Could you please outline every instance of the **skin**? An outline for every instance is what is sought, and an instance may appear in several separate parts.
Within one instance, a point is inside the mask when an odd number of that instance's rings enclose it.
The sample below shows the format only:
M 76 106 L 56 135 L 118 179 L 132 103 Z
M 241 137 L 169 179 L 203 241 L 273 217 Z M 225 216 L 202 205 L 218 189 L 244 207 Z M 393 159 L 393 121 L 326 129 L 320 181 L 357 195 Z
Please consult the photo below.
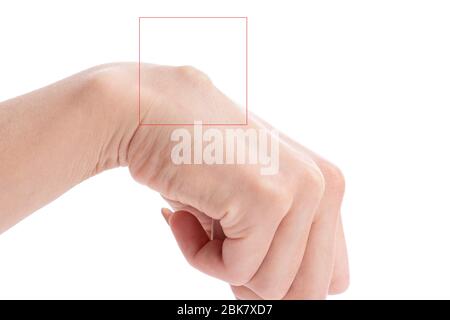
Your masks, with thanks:
M 169 156 L 174 143 L 169 139 L 174 126 L 138 126 L 136 105 L 138 93 L 137 64 L 121 63 L 95 67 L 36 91 L 0 104 L 0 233 L 84 180 L 105 170 L 127 165 L 134 179 L 160 193 L 176 212 L 164 208 L 163 213 L 186 259 L 194 268 L 229 283 L 236 297 L 242 299 L 323 299 L 330 293 L 341 293 L 347 288 L 349 280 L 347 253 L 340 214 L 340 208 L 344 191 L 344 179 L 338 168 L 284 135 L 280 135 L 280 169 L 278 174 L 270 176 L 261 175 L 258 165 L 174 165 Z M 146 123 L 191 123 L 195 121 L 237 123 L 243 120 L 242 110 L 218 90 L 203 73 L 191 67 L 169 67 L 143 64 L 141 68 L 141 122 Z M 270 125 L 250 114 L 248 127 L 269 130 Z M 211 240 L 211 221 L 214 221 L 214 236 Z M 225 130 L 224 126 L 217 126 L 216 130 Z

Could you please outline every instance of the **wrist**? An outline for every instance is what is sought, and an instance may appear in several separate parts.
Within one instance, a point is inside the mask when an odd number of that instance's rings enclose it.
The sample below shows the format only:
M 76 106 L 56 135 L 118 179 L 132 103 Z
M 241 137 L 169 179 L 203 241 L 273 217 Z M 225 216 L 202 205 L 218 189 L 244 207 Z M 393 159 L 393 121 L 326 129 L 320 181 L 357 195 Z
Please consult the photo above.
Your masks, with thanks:
M 128 165 L 128 147 L 134 134 L 138 128 L 138 121 L 137 98 L 138 93 L 137 80 L 132 78 L 130 72 L 124 72 L 123 68 L 121 64 L 110 64 L 95 67 L 86 71 L 83 77 L 83 90 L 87 100 L 83 105 L 85 118 L 89 124 L 95 138 L 96 159 L 94 168 L 92 170 L 92 176 L 107 169 Z

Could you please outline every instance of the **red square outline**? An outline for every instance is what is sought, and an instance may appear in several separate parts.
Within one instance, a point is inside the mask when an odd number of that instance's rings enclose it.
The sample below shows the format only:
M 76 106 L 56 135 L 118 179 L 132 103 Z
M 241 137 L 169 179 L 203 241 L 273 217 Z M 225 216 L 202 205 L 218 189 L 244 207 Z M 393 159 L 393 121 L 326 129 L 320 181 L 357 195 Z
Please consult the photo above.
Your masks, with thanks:
M 139 24 L 139 46 L 138 69 L 138 126 L 193 126 L 193 123 L 141 123 L 141 104 L 140 106 L 141 99 L 141 78 L 140 74 L 141 68 L 141 59 L 140 55 L 141 49 L 141 19 L 245 19 L 245 79 L 245 93 L 245 123 L 204 123 L 201 125 L 210 126 L 248 126 L 248 16 L 241 17 L 235 16 L 220 16 L 222 17 L 214 16 L 138 16 Z

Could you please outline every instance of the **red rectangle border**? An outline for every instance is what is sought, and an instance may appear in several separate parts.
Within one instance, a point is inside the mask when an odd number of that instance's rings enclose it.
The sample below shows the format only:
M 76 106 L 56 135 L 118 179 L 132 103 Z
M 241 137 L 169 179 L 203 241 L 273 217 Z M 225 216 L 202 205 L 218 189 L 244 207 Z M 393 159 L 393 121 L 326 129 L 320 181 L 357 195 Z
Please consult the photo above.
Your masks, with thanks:
M 235 16 L 231 17 L 223 17 L 205 16 L 201 17 L 191 16 L 166 16 L 156 16 L 152 17 L 148 16 L 142 16 L 138 17 L 139 23 L 139 46 L 138 69 L 138 126 L 192 126 L 195 124 L 191 123 L 145 123 L 141 122 L 141 75 L 140 77 L 141 69 L 141 19 L 245 19 L 245 79 L 245 123 L 203 123 L 203 125 L 210 126 L 244 126 L 248 125 L 248 17 L 239 17 Z

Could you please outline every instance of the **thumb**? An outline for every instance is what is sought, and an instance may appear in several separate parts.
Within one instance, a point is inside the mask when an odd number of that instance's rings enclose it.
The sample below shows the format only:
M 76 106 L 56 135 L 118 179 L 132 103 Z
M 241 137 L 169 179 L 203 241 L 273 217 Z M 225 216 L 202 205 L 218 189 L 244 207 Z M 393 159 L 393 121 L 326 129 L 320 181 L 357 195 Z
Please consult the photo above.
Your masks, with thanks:
M 166 208 L 162 208 L 161 211 L 161 213 L 166 222 L 170 225 L 170 218 L 173 213 L 170 209 Z
M 196 217 L 190 213 L 185 211 L 178 211 L 170 215 L 169 220 L 169 224 L 178 244 L 178 245 L 186 259 L 193 267 L 205 273 L 235 285 L 241 285 L 248 282 L 248 274 L 253 273 L 254 266 L 260 266 L 255 264 L 256 259 L 254 252 L 258 243 L 255 239 L 256 233 L 252 237 L 231 239 L 233 238 L 217 239 L 211 240 Z
M 167 220 L 180 249 L 187 260 L 195 267 L 194 263 L 194 259 L 196 255 L 203 247 L 209 243 L 210 239 L 202 226 L 196 217 L 187 211 L 177 211 L 169 216 Z

